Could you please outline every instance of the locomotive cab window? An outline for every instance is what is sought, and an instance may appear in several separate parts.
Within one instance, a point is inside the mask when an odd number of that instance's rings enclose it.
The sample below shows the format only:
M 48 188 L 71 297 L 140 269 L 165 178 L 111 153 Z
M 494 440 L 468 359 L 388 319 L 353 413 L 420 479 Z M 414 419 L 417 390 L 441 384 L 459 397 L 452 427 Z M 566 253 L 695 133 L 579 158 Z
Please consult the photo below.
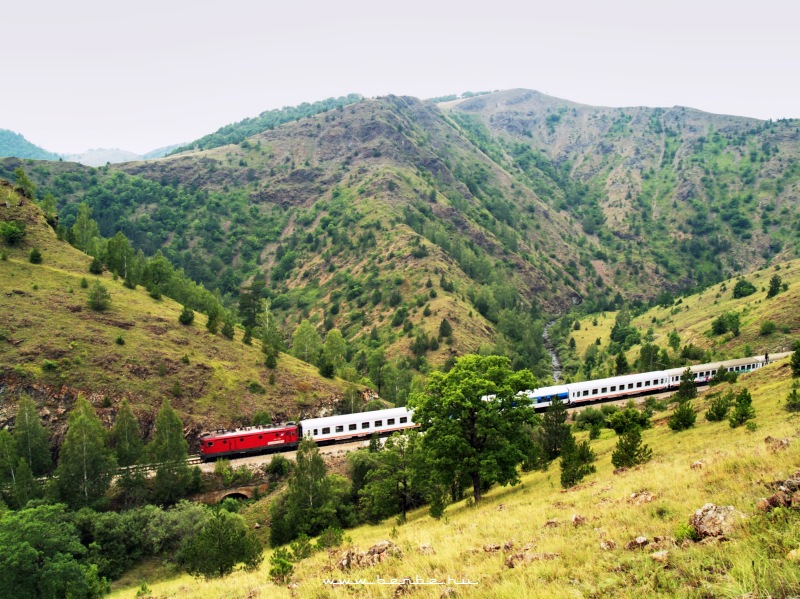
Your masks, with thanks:
M 326 427 L 322 428 L 322 433 L 323 435 L 328 434 L 330 434 L 330 429 L 329 427 Z
M 210 447 L 214 444 L 212 443 L 214 442 L 210 441 L 208 443 L 207 441 L 207 446 Z

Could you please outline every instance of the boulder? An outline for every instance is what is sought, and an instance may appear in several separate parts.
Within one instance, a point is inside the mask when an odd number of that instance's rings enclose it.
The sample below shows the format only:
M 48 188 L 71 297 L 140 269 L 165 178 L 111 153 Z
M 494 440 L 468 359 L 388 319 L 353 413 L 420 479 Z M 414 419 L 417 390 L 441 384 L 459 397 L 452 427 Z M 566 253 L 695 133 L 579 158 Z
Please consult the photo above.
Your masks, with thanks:
M 483 546 L 483 548 L 484 552 L 491 553 L 498 552 L 501 548 L 499 544 L 487 544 Z
M 588 518 L 582 515 L 578 514 L 574 514 L 571 519 L 572 524 L 576 527 L 587 523 L 588 522 Z
M 418 552 L 423 555 L 430 555 L 435 554 L 435 551 L 433 547 L 429 544 L 423 544 L 418 547 Z
M 605 540 L 601 541 L 600 545 L 600 549 L 604 551 L 609 551 L 614 549 L 618 546 L 617 545 L 615 541 L 608 539 L 610 540 Z
M 547 561 L 556 559 L 560 554 L 544 552 L 540 553 L 520 552 L 522 553 L 517 553 L 510 556 L 506 559 L 505 564 L 508 568 L 514 568 L 518 566 L 536 561 Z
M 656 499 L 656 495 L 653 494 L 648 491 L 644 490 L 644 491 L 632 493 L 630 497 L 627 499 L 627 503 L 638 506 L 646 504 L 651 502 Z
M 704 462 L 700 460 L 696 461 L 691 464 L 691 469 L 694 470 L 699 470 L 703 468 L 704 464 Z
M 701 538 L 723 538 L 730 533 L 738 520 L 744 515 L 735 510 L 733 506 L 717 506 L 711 503 L 707 503 L 695 512 L 690 518 L 689 522 L 695 529 Z
M 649 544 L 648 538 L 644 536 L 639 536 L 632 540 L 626 544 L 625 548 L 629 550 L 634 550 L 641 549 L 645 547 Z
M 652 553 L 650 556 L 653 561 L 660 563 L 668 563 L 669 552 L 666 550 L 662 550 Z
M 559 526 L 559 522 L 557 519 L 553 518 L 549 519 L 545 522 L 544 527 L 547 527 L 554 528 Z

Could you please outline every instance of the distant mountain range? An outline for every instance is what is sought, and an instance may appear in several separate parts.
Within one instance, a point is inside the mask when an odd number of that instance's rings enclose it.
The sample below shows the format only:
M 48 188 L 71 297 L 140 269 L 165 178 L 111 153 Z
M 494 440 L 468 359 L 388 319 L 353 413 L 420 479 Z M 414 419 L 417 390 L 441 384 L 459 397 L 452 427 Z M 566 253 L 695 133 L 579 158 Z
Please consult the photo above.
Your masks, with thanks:
M 145 154 L 141 154 L 119 149 L 91 149 L 78 154 L 59 154 L 48 151 L 30 142 L 21 134 L 5 129 L 0 129 L 0 157 L 14 157 L 27 159 L 75 162 L 88 166 L 100 166 L 118 163 L 144 160 L 163 157 L 182 145 L 176 144 L 150 151 Z

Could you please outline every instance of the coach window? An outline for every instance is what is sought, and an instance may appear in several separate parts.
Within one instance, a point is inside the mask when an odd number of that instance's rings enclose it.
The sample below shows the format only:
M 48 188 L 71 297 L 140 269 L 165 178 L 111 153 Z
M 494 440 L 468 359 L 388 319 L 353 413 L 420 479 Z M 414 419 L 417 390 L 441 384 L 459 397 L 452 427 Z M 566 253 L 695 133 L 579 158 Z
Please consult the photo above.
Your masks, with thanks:
M 638 388 L 641 388 L 642 386 L 642 382 L 640 381 L 636 383 L 636 387 Z
M 322 433 L 323 435 L 328 434 L 330 434 L 330 428 L 328 427 L 324 427 L 326 428 L 322 428 Z
M 357 430 L 357 425 L 355 424 L 351 424 L 348 426 L 348 430 L 351 431 Z
M 382 420 L 377 420 L 379 421 L 375 421 L 374 425 L 375 427 L 379 427 L 383 426 Z
M 318 435 L 318 429 L 314 429 L 313 431 L 313 435 L 316 435 L 314 436 Z
M 387 426 L 396 424 L 395 423 L 395 419 L 387 419 Z
M 337 425 L 335 428 L 335 432 L 338 433 L 343 432 L 343 425 Z
M 650 386 L 651 382 L 651 380 L 650 382 L 649 380 L 645 382 L 645 386 Z
M 599 392 L 598 391 L 597 389 L 593 389 L 591 393 L 593 394 L 591 395 L 595 395 Z
M 362 429 L 368 429 L 369 427 L 369 422 L 362 422 Z
M 607 393 L 607 388 L 605 387 L 601 389 L 601 393 Z
M 583 396 L 585 397 L 588 396 L 589 392 L 588 390 L 584 390 L 583 392 Z
M 407 417 L 401 417 L 400 419 L 400 423 L 407 423 Z
M 615 386 L 611 386 L 610 389 L 611 392 L 613 392 L 617 390 L 617 387 Z

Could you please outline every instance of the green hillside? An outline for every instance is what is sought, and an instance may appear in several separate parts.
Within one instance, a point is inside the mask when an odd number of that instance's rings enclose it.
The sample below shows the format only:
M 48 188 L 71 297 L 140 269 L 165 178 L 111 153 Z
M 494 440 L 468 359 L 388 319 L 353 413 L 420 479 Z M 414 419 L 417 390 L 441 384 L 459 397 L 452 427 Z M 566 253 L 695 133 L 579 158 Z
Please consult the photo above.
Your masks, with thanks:
M 59 160 L 59 155 L 47 151 L 26 140 L 22 135 L 6 129 L 0 129 L 0 157 L 15 157 L 24 159 L 47 160 Z
M 58 431 L 78 393 L 83 393 L 109 418 L 122 398 L 129 398 L 149 431 L 154 413 L 164 397 L 169 397 L 184 418 L 190 438 L 210 428 L 249 424 L 254 413 L 266 409 L 275 420 L 315 414 L 341 400 L 348 386 L 342 381 L 320 378 L 316 368 L 282 353 L 274 370 L 265 369 L 264 357 L 257 342 L 250 346 L 242 344 L 242 330 L 236 332 L 233 341 L 206 331 L 204 315 L 198 314 L 190 327 L 177 322 L 182 306 L 165 297 L 155 301 L 144 288 L 128 289 L 111 274 L 93 275 L 87 271 L 91 259 L 57 238 L 38 207 L 5 185 L 0 187 L 0 224 L 25 223 L 25 237 L 16 245 L 3 244 L 0 265 L 0 286 L 3 290 L 3 317 L 0 326 L 0 378 L 5 394 L 32 393 L 49 411 L 48 425 Z M 86 298 L 96 280 L 106 287 L 111 296 L 110 309 L 100 312 L 90 309 Z M 34 247 L 41 251 L 42 263 L 33 265 L 28 258 Z M 14 410 L 10 405 L 2 411 L 2 421 L 7 424 Z

